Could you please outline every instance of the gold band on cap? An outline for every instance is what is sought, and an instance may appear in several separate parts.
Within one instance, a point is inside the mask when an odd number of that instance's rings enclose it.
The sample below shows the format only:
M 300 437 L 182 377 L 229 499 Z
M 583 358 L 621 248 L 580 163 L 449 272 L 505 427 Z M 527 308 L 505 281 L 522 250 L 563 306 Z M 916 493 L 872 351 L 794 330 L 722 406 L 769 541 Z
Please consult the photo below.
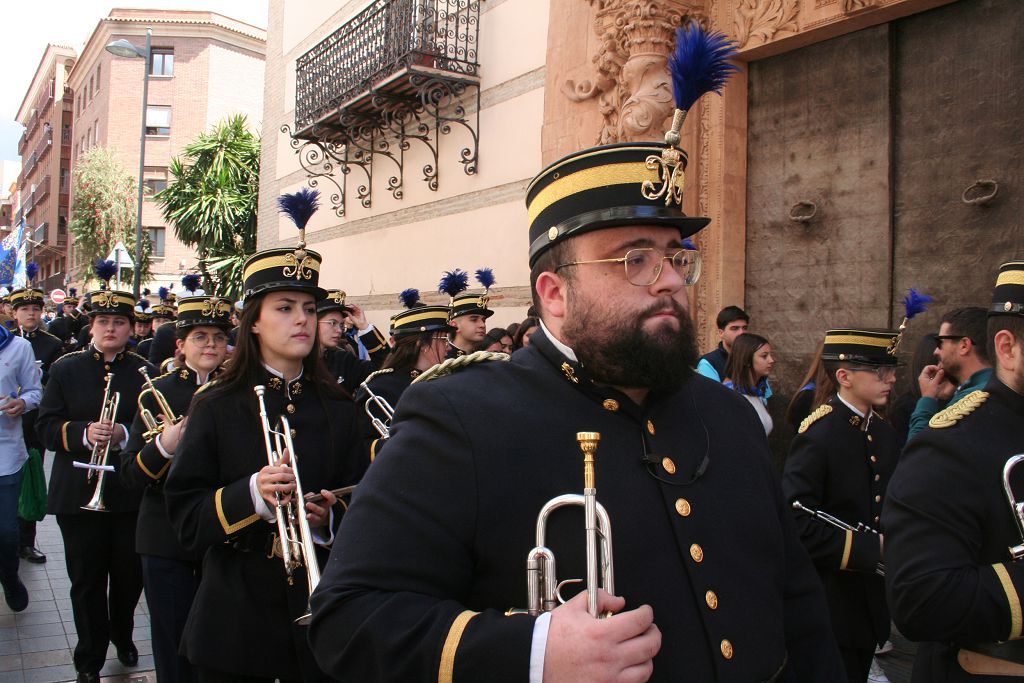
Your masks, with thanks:
M 90 304 L 97 305 L 103 307 L 108 307 L 120 305 L 126 305 L 131 306 L 134 313 L 135 300 L 131 297 L 123 296 L 108 292 L 107 290 L 101 290 L 90 294 Z
M 538 193 L 528 208 L 528 223 L 532 224 L 541 213 L 555 203 L 579 192 L 615 185 L 635 184 L 639 185 L 645 181 L 656 181 L 658 177 L 657 172 L 647 168 L 643 162 L 636 161 L 605 165 L 584 169 L 555 180 Z M 580 157 L 574 157 L 573 162 L 578 161 Z M 616 152 L 623 151 L 616 148 Z
M 226 314 L 230 314 L 231 310 L 231 304 L 224 300 L 215 298 L 179 303 L 178 310 L 179 314 L 192 311 L 208 311 L 207 315 Z
M 1018 270 L 1010 270 L 1000 273 L 997 279 L 996 286 L 997 287 L 1008 285 L 1024 285 L 1024 269 Z
M 403 325 L 418 322 L 430 320 L 447 321 L 448 315 L 447 308 L 443 309 L 402 316 L 401 314 L 395 316 L 394 320 L 397 325 Z
M 878 338 L 870 336 L 850 334 L 842 334 L 840 335 L 827 335 L 824 341 L 824 345 L 833 345 L 846 344 L 868 346 L 887 349 L 892 343 L 892 336 L 888 336 L 883 338 Z
M 293 252 L 287 254 L 270 256 L 256 260 L 245 269 L 242 278 L 244 282 L 257 272 L 273 268 L 294 267 L 298 264 Z M 302 267 L 319 273 L 320 269 L 320 262 L 307 256 L 302 262 Z

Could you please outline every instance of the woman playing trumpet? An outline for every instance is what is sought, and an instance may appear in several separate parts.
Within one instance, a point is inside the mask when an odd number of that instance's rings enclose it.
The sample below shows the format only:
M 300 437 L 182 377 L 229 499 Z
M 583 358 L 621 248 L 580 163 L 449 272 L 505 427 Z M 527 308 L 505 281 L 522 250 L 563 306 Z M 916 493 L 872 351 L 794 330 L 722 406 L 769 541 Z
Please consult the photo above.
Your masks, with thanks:
M 295 569 L 292 576 L 285 572 L 276 522 L 278 506 L 291 503 L 297 514 L 304 508 L 314 541 L 325 544 L 333 540 L 332 507 L 336 500 L 328 489 L 356 482 L 368 463 L 354 455 L 357 451 L 355 405 L 327 371 L 316 345 L 316 301 L 325 294 L 317 285 L 321 257 L 300 243 L 298 249 L 275 249 L 255 254 L 244 265 L 245 304 L 241 317 L 234 354 L 227 370 L 195 398 L 186 430 L 164 487 L 170 521 L 186 549 L 204 555 L 201 580 L 182 640 L 182 651 L 195 668 L 199 681 L 254 680 L 316 680 L 324 678 L 310 655 L 305 630 L 293 622 L 307 611 L 308 587 L 304 566 Z M 283 415 L 289 419 L 296 453 L 283 453 L 280 462 L 269 463 L 255 385 L 264 387 L 262 398 L 271 426 Z M 324 495 L 323 503 L 299 505 L 295 499 L 296 479 L 289 463 L 294 457 L 304 490 Z M 305 564 L 318 561 L 298 552 Z M 288 546 L 294 555 L 299 544 Z
M 177 354 L 183 357 L 182 366 L 152 381 L 152 391 L 142 398 L 126 448 L 122 453 L 121 480 L 127 488 L 143 492 L 136 529 L 136 548 L 141 557 L 146 598 L 150 613 L 151 636 L 156 670 L 161 683 L 186 682 L 194 679 L 189 662 L 178 654 L 178 646 L 198 583 L 200 554 L 183 548 L 171 526 L 166 510 L 163 485 L 187 422 L 186 414 L 194 394 L 216 375 L 227 355 L 231 302 L 217 297 L 198 296 L 181 299 L 175 327 Z

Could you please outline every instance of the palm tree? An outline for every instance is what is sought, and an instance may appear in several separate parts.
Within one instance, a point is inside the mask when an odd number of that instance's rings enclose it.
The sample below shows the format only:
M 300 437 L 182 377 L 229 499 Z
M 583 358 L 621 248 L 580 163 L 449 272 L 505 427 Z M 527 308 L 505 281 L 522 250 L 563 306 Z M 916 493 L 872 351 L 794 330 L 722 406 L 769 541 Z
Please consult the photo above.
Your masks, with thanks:
M 196 140 L 184 148 L 182 155 L 171 160 L 169 168 L 173 179 L 164 190 L 155 195 L 154 199 L 161 205 L 164 217 L 174 228 L 178 239 L 197 250 L 207 291 L 216 291 L 219 295 L 235 298 L 240 295 L 242 266 L 246 258 L 255 252 L 260 150 L 260 138 L 248 130 L 245 115 L 235 115 L 217 124 L 208 132 L 201 133 Z

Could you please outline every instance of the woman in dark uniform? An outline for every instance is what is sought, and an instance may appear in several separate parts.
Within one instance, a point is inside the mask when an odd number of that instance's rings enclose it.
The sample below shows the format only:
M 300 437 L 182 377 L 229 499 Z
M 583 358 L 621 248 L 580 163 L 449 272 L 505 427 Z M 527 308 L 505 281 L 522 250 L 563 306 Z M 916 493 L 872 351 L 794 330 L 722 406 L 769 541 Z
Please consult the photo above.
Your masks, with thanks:
M 381 434 L 372 421 L 369 414 L 386 424 L 387 417 L 378 405 L 370 404 L 370 412 L 365 411 L 371 392 L 393 408 L 397 406 L 400 396 L 419 373 L 445 360 L 449 336 L 455 329 L 449 325 L 450 308 L 446 306 L 428 306 L 420 302 L 418 289 L 406 289 L 399 296 L 406 309 L 391 318 L 391 330 L 396 344 L 384 363 L 382 369 L 370 374 L 357 391 L 356 400 L 362 421 L 363 452 L 371 462 L 382 444 L 380 440 Z
M 170 520 L 186 550 L 205 554 L 200 585 L 182 638 L 182 651 L 196 669 L 199 681 L 313 681 L 325 678 L 310 654 L 305 630 L 294 621 L 308 610 L 308 586 L 304 567 L 287 576 L 281 557 L 275 517 L 275 495 L 287 501 L 295 491 L 295 476 L 287 463 L 294 458 L 304 491 L 323 494 L 322 504 L 304 503 L 314 542 L 327 545 L 339 520 L 331 513 L 335 498 L 328 490 L 356 482 L 368 464 L 358 457 L 355 404 L 327 371 L 317 347 L 316 301 L 326 293 L 317 286 L 321 257 L 305 248 L 301 236 L 298 249 L 275 249 L 256 254 L 244 264 L 243 286 L 245 301 L 234 354 L 227 370 L 194 398 L 186 430 L 164 488 Z M 266 410 L 271 426 L 283 415 L 289 420 L 296 453 L 285 456 L 279 465 L 269 466 L 254 386 L 264 385 Z
M 167 404 L 166 408 L 180 420 L 175 424 L 165 424 L 158 435 L 152 433 L 140 414 L 136 414 L 126 449 L 122 454 L 121 481 L 127 488 L 143 491 L 136 530 L 136 548 L 141 557 L 145 592 L 150 615 L 151 637 L 156 670 L 161 683 L 187 683 L 195 679 L 191 667 L 178 653 L 178 646 L 198 584 L 200 555 L 184 549 L 171 527 L 166 510 L 163 485 L 188 420 L 186 416 L 194 394 L 214 378 L 226 358 L 232 306 L 228 299 L 201 296 L 182 299 L 175 328 L 177 352 L 184 356 L 182 367 L 153 380 L 153 385 Z M 151 395 L 144 403 L 154 418 L 166 412 Z

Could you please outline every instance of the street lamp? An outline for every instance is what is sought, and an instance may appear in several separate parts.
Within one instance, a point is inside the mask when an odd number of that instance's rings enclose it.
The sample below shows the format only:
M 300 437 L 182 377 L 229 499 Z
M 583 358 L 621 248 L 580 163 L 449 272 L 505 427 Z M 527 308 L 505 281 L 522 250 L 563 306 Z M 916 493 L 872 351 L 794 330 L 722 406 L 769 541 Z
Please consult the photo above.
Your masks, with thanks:
M 142 107 L 142 118 L 140 140 L 140 151 L 138 181 L 137 212 L 135 248 L 135 262 L 133 282 L 133 293 L 135 300 L 139 298 L 141 287 L 142 231 L 142 217 L 144 178 L 144 163 L 145 151 L 149 77 L 152 29 L 147 26 L 146 33 L 146 44 L 144 49 L 140 49 L 126 39 L 119 39 L 108 44 L 105 49 L 112 54 L 119 57 L 134 58 L 142 58 L 144 62 L 144 77 Z

